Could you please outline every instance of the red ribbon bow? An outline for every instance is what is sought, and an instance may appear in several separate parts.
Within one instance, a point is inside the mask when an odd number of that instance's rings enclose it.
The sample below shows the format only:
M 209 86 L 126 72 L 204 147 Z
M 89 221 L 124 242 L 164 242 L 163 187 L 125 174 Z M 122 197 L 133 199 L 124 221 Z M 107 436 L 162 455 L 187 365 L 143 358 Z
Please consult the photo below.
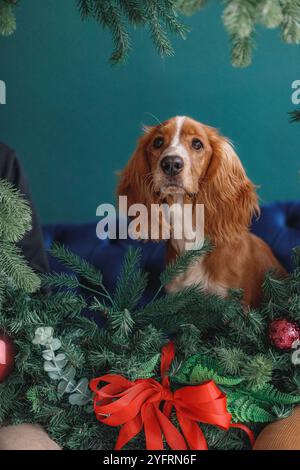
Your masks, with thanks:
M 161 368 L 162 384 L 153 379 L 139 379 L 132 382 L 119 375 L 105 375 L 90 381 L 90 389 L 95 392 L 94 401 L 94 410 L 99 421 L 111 426 L 121 426 L 115 449 L 120 450 L 144 428 L 147 450 L 164 450 L 162 434 L 171 450 L 207 450 L 207 443 L 203 433 L 197 422 L 215 425 L 225 430 L 231 427 L 238 427 L 247 433 L 252 445 L 254 444 L 254 437 L 252 431 L 242 424 L 231 424 L 231 416 L 226 407 L 226 396 L 221 392 L 213 381 L 209 381 L 197 386 L 186 386 L 173 393 L 170 389 L 170 384 L 167 372 L 174 357 L 175 351 L 173 342 L 169 342 L 162 350 Z M 175 408 L 178 423 L 181 429 L 182 434 L 169 419 L 173 406 Z M 98 384 L 103 381 L 109 383 L 98 390 Z M 163 410 L 159 407 L 164 402 Z

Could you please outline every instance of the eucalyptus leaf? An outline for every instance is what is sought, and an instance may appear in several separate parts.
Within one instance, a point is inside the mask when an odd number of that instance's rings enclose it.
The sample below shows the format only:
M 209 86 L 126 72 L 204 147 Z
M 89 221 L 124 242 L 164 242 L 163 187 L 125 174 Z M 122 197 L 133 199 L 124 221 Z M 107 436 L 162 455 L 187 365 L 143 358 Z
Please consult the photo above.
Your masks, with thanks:
M 57 389 L 59 396 L 61 396 L 65 393 L 66 393 L 68 385 L 68 382 L 64 381 L 66 380 L 61 380 L 58 385 Z
M 55 362 L 59 362 L 66 359 L 66 355 L 64 353 L 60 353 L 56 355 L 55 358 Z
M 48 372 L 49 377 L 53 380 L 59 380 L 61 378 L 61 374 L 57 372 Z
M 66 359 L 58 361 L 55 361 L 55 362 L 57 366 L 58 367 L 62 370 L 67 365 L 68 361 L 67 357 Z
M 47 345 L 51 342 L 53 341 L 53 331 L 54 331 L 52 327 L 40 327 L 35 330 L 35 336 L 32 342 L 33 344 L 37 344 L 46 346 Z
M 65 393 L 72 393 L 76 384 L 74 383 L 76 382 L 68 381 L 67 381 L 63 379 L 59 382 L 58 387 L 57 389 L 60 396 L 61 396 Z
M 78 383 L 75 388 L 74 391 L 77 391 L 83 394 L 84 394 L 88 391 L 88 387 L 89 381 L 87 378 L 82 378 Z
M 50 344 L 51 344 L 51 347 L 53 351 L 55 351 L 59 349 L 60 349 L 61 345 L 61 341 L 57 338 L 54 338 Z
M 50 349 L 46 349 L 48 350 L 43 351 L 42 356 L 46 361 L 52 361 L 55 356 L 53 351 Z
M 74 367 L 73 366 L 69 366 L 63 373 L 63 379 L 67 381 L 73 381 L 75 377 L 76 371 Z
M 90 397 L 85 396 L 80 393 L 74 393 L 69 396 L 69 403 L 72 405 L 82 406 L 88 403 Z
M 49 361 L 45 361 L 44 364 L 44 370 L 47 372 L 57 372 L 60 368 L 56 366 L 53 362 Z

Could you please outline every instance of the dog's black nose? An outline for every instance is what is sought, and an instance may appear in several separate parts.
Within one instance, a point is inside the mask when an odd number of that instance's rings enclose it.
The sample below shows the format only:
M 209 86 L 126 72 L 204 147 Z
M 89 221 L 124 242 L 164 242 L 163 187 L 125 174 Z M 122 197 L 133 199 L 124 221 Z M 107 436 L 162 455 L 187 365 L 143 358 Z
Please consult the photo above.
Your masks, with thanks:
M 184 161 L 181 157 L 177 156 L 167 155 L 169 156 L 164 157 L 161 162 L 161 167 L 164 173 L 168 176 L 175 176 L 179 174 L 183 169 L 184 165 Z

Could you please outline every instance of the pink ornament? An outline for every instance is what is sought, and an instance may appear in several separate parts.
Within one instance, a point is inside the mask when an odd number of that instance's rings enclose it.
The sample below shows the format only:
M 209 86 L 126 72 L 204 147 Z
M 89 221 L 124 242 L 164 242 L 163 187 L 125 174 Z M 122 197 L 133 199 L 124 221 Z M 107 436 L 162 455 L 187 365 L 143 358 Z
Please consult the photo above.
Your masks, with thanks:
M 12 340 L 8 337 L 4 335 L 0 335 L 0 384 L 5 379 L 10 372 L 13 366 L 14 360 L 14 348 Z
M 280 318 L 271 322 L 269 326 L 269 339 L 272 345 L 280 350 L 287 350 L 291 349 L 293 344 L 296 340 L 300 340 L 300 330 L 299 326 L 295 323 L 291 322 L 284 318 Z

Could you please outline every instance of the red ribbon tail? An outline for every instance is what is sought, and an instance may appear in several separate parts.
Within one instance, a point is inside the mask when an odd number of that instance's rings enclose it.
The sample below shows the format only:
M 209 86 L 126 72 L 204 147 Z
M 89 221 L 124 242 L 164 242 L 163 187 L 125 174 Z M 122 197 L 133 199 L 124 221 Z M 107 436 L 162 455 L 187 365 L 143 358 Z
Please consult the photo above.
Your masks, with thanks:
M 155 406 L 152 402 L 144 405 L 141 412 L 142 418 L 144 425 L 145 436 L 146 442 L 146 450 L 162 450 L 164 449 L 162 437 L 162 433 L 159 421 L 156 413 Z
M 142 430 L 143 424 L 140 413 L 139 415 L 138 415 L 134 418 L 126 423 L 121 427 L 115 447 L 115 450 L 120 450 L 133 438 Z
M 181 429 L 186 440 L 188 444 L 188 448 L 191 450 L 208 450 L 207 442 L 203 433 L 199 425 L 194 421 L 190 419 L 185 417 L 179 412 L 177 412 L 177 418 Z
M 157 416 L 159 422 L 166 441 L 169 446 L 172 450 L 188 450 L 187 444 L 184 438 L 180 432 L 173 424 L 170 420 L 169 417 L 164 414 L 159 408 L 159 406 L 156 406 L 155 409 Z

